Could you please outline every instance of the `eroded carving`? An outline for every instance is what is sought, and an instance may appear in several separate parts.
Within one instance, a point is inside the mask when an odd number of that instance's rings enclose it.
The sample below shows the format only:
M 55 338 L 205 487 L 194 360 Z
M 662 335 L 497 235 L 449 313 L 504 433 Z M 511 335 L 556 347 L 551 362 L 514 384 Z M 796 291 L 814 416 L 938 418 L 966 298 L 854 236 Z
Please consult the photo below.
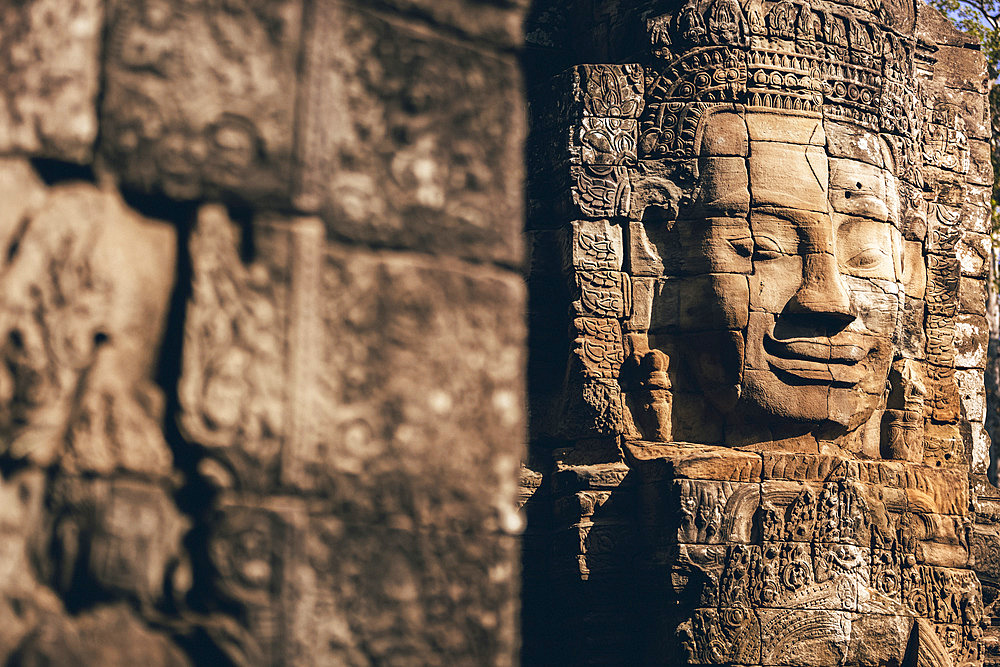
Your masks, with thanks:
M 0 215 L 0 236 L 4 248 L 0 284 L 0 367 L 0 493 L 4 509 L 0 518 L 5 565 L 0 578 L 0 614 L 6 627 L 0 638 L 0 659 L 17 664 L 40 661 L 57 664 L 143 661 L 156 665 L 187 665 L 183 652 L 163 634 L 146 627 L 163 606 L 180 602 L 191 588 L 190 563 L 182 545 L 191 523 L 175 505 L 176 480 L 173 456 L 163 434 L 164 393 L 154 380 L 173 281 L 177 234 L 170 224 L 139 215 L 111 186 L 72 181 L 46 187 L 26 160 L 13 158 L 0 161 L 0 184 L 6 202 L 18 202 Z M 142 659 L 134 655 L 135 645 L 110 635 L 124 631 L 143 643 L 148 652 Z M 68 607 L 81 598 L 107 602 L 71 615 Z

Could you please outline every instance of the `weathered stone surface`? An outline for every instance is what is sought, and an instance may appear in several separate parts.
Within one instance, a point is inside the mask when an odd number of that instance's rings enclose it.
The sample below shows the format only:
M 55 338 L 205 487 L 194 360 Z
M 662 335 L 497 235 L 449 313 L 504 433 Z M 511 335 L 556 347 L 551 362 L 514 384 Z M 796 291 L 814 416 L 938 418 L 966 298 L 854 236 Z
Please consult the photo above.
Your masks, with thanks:
M 281 204 L 290 201 L 294 146 L 297 75 L 302 19 L 302 0 L 283 0 L 263 4 L 245 1 L 216 5 L 190 6 L 176 0 L 144 2 L 117 1 L 109 3 L 104 91 L 101 112 L 103 157 L 125 185 L 149 192 L 161 192 L 176 199 L 194 199 L 224 195 L 255 203 Z
M 51 587 L 65 596 L 80 595 L 80 587 L 89 588 L 91 595 L 119 596 L 138 600 L 147 605 L 162 604 L 170 597 L 166 594 L 172 588 L 171 573 L 187 564 L 181 541 L 191 526 L 189 520 L 181 515 L 171 496 L 173 489 L 162 481 L 158 484 L 126 478 L 96 480 L 70 475 L 64 475 L 50 480 L 46 501 L 48 538 L 36 537 L 38 551 L 49 550 L 58 556 L 43 562 L 39 569 Z M 174 590 L 181 598 L 187 590 Z M 85 573 L 84 584 L 76 573 Z
M 304 660 L 353 665 L 365 660 L 415 659 L 426 655 L 432 664 L 443 659 L 442 652 L 464 661 L 476 655 L 490 663 L 509 664 L 505 653 L 513 640 L 515 568 L 511 565 L 515 544 L 512 536 L 495 533 L 473 533 L 476 539 L 468 540 L 465 533 L 416 527 L 397 522 L 356 524 L 348 520 L 349 515 L 292 497 L 266 497 L 227 494 L 221 499 L 213 520 L 208 549 L 216 576 L 211 584 L 221 598 L 250 610 L 241 629 L 222 648 L 232 657 L 258 664 Z M 465 586 L 473 569 L 486 567 L 485 576 L 476 576 L 477 586 Z
M 191 243 L 195 286 L 187 317 L 186 369 L 180 383 L 185 429 L 191 438 L 213 450 L 233 478 L 218 480 L 226 487 L 265 489 L 277 486 L 332 495 L 351 516 L 388 517 L 416 525 L 478 526 L 503 527 L 513 521 L 513 489 L 504 482 L 516 467 L 519 434 L 523 426 L 519 409 L 521 328 L 516 314 L 524 301 L 519 283 L 498 271 L 456 266 L 442 267 L 419 256 L 363 255 L 335 245 L 324 251 L 321 228 L 315 219 L 263 219 L 253 222 L 258 259 L 247 267 L 240 258 L 237 229 L 220 207 L 203 207 Z M 470 517 L 466 507 L 485 492 L 493 498 L 480 516 Z M 444 441 L 464 442 L 460 450 L 445 452 L 437 444 Z M 440 486 L 441 477 L 454 479 L 448 486 Z M 460 417 L 471 409 L 480 416 Z M 281 352 L 292 345 L 291 357 Z
M 27 2 L 6 3 L 0 9 L 0 68 L 3 72 L 3 85 L 0 97 L 0 154 L 20 154 L 84 163 L 90 160 L 98 129 L 96 108 L 101 67 L 101 42 L 104 25 L 104 3 L 97 0 L 31 0 Z
M 604 6 L 598 18 L 576 18 L 565 47 L 588 61 L 630 62 L 623 53 L 646 65 L 635 157 L 626 123 L 604 124 L 564 101 L 531 113 L 546 127 L 532 138 L 551 175 L 588 163 L 627 167 L 629 202 L 615 212 L 628 218 L 621 272 L 631 277 L 632 312 L 617 308 L 618 282 L 602 282 L 607 304 L 589 330 L 576 325 L 565 399 L 585 402 L 584 382 L 602 381 L 607 397 L 621 393 L 621 415 L 602 436 L 620 438 L 627 472 L 618 486 L 601 490 L 584 513 L 580 493 L 553 486 L 553 506 L 581 516 L 554 543 L 555 559 L 583 558 L 582 525 L 600 521 L 603 508 L 621 508 L 622 488 L 637 489 L 636 515 L 614 515 L 619 534 L 639 525 L 641 569 L 618 582 L 637 591 L 642 613 L 610 599 L 603 608 L 630 619 L 629 629 L 596 629 L 597 603 L 571 615 L 576 633 L 598 632 L 623 657 L 636 637 L 645 637 L 644 659 L 620 664 L 872 667 L 893 664 L 981 665 L 983 593 L 970 566 L 970 474 L 985 472 L 989 449 L 984 428 L 987 239 L 985 199 L 990 176 L 982 60 L 973 45 L 938 16 L 902 2 L 872 8 L 837 1 L 806 3 L 691 0 L 643 7 L 637 27 L 627 8 Z M 543 179 L 529 197 L 550 214 L 547 228 L 576 219 L 557 205 L 546 206 Z M 550 82 L 559 91 L 538 100 L 580 99 L 580 79 L 564 75 Z M 560 278 L 570 285 L 591 285 L 596 272 L 563 263 Z M 567 572 L 578 587 L 599 590 L 593 569 Z M 550 307 L 583 313 L 580 287 Z M 614 50 L 629 37 L 645 54 Z M 995 507 L 993 497 L 976 500 L 981 516 Z M 582 140 L 600 134 L 600 151 Z M 645 27 L 647 42 L 628 31 Z M 589 184 L 575 184 L 581 199 Z
M 163 634 L 152 631 L 123 604 L 100 608 L 82 615 L 73 622 L 65 618 L 51 616 L 20 644 L 10 657 L 11 664 L 100 664 L 113 665 L 142 664 L 154 667 L 184 667 L 191 664 L 189 658 Z
M 520 146 L 525 126 L 518 106 L 516 65 L 512 57 L 492 55 L 388 21 L 372 13 L 336 3 L 318 3 L 307 36 L 298 145 L 300 167 L 296 173 L 296 206 L 321 213 L 330 234 L 361 241 L 511 264 L 519 262 L 522 200 L 518 190 L 523 168 Z
M 322 291 L 330 313 L 351 312 L 341 325 L 324 318 L 324 331 L 343 333 L 327 336 L 320 357 L 328 370 L 320 380 L 319 401 L 331 407 L 315 449 L 302 451 L 303 478 L 295 483 L 310 484 L 309 468 L 315 469 L 314 481 L 328 488 L 332 480 L 358 476 L 358 468 L 374 472 L 389 451 L 403 457 L 385 479 L 376 473 L 362 482 L 367 491 L 343 496 L 348 506 L 363 495 L 371 499 L 374 508 L 388 508 L 401 501 L 416 524 L 446 526 L 451 530 L 493 528 L 510 529 L 520 524 L 512 511 L 513 477 L 521 447 L 523 420 L 521 405 L 523 329 L 518 315 L 523 307 L 523 289 L 518 279 L 500 272 L 456 266 L 440 266 L 421 258 L 362 256 L 335 248 L 327 259 Z M 463 447 L 445 452 L 438 446 L 443 442 L 463 442 Z M 364 373 L 351 373 L 361 358 L 366 360 Z M 390 481 L 401 469 L 410 481 Z M 328 461 L 328 473 L 315 464 Z M 394 405 L 399 412 L 383 410 L 384 405 Z
M 978 369 L 970 369 L 968 370 L 957 370 L 955 374 L 965 416 L 970 422 L 984 422 L 986 413 L 986 393 L 983 384 L 982 371 Z
M 522 25 L 522 13 L 528 3 L 524 0 L 489 0 L 477 3 L 472 12 L 465 0 L 447 0 L 443 2 L 436 0 L 376 0 L 371 6 L 382 6 L 404 15 L 415 14 L 425 17 L 434 25 L 438 25 L 459 31 L 476 42 L 492 43 L 504 48 L 508 48 L 520 45 L 523 40 Z
M 959 368 L 984 368 L 986 364 L 986 342 L 981 333 L 987 329 L 986 318 L 979 314 L 962 314 L 956 319 L 955 328 L 955 365 Z
M 65 469 L 105 474 L 120 468 L 143 474 L 166 475 L 171 469 L 171 455 L 161 431 L 162 394 L 152 381 L 173 278 L 176 233 L 168 224 L 143 217 L 128 207 L 117 193 L 85 183 L 64 184 L 45 191 L 23 162 L 4 162 L 4 181 L 22 187 L 24 211 L 2 231 L 8 247 L 3 275 L 3 355 L 6 360 L 2 381 L 4 401 L 0 426 L 5 454 L 47 466 L 56 461 Z
M 0 447 L 0 663 L 15 665 L 515 664 L 517 646 L 518 468 L 524 439 L 524 287 L 521 275 L 523 97 L 517 53 L 527 1 L 401 0 L 370 2 L 128 0 L 21 0 L 0 6 Z M 583 68 L 588 122 L 565 134 L 593 187 L 579 207 L 593 212 L 608 202 L 600 187 L 608 165 L 625 194 L 611 204 L 628 207 L 626 162 L 635 160 L 643 69 Z M 616 333 L 633 306 L 621 221 L 609 219 L 616 209 L 596 221 L 581 212 L 575 233 L 547 240 L 556 260 L 590 273 L 573 283 L 583 332 Z M 605 490 L 582 488 L 573 519 L 585 533 L 576 572 L 611 573 L 637 535 L 600 516 L 621 504 Z M 616 394 L 600 392 L 623 359 L 620 344 L 597 362 L 593 404 Z M 520 503 L 549 492 L 543 456 Z M 617 438 L 592 446 L 619 455 Z
M 990 243 L 989 236 L 984 234 L 966 233 L 958 247 L 958 254 L 962 275 L 979 278 L 985 278 L 988 272 L 988 266 Z
M 970 423 L 970 431 L 969 438 L 971 441 L 967 446 L 971 463 L 971 472 L 978 474 L 986 474 L 991 466 L 993 458 L 991 438 L 983 423 L 973 422 Z

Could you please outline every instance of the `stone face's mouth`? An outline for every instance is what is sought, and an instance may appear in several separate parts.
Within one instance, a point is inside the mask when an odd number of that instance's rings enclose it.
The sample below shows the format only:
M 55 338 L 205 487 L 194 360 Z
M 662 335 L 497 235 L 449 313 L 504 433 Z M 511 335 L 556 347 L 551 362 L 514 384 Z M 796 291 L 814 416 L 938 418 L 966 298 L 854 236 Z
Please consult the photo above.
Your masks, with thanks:
M 803 337 L 776 339 L 770 333 L 765 335 L 763 345 L 767 363 L 774 369 L 812 383 L 834 384 L 851 386 L 861 381 L 867 372 L 865 365 L 859 363 L 867 358 L 873 347 L 867 336 L 840 331 L 835 337 Z

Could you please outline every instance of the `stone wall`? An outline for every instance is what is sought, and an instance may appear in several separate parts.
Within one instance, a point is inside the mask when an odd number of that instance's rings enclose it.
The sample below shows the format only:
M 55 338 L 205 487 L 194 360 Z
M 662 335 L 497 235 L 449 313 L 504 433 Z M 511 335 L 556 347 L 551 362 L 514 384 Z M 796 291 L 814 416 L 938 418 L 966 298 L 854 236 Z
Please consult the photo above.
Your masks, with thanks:
M 517 52 L 524 8 L 519 1 L 153 0 L 24 0 L 0 5 L 0 477 L 0 662 L 7 664 L 442 664 L 514 664 L 517 641 L 516 473 L 523 442 L 522 140 L 525 126 Z

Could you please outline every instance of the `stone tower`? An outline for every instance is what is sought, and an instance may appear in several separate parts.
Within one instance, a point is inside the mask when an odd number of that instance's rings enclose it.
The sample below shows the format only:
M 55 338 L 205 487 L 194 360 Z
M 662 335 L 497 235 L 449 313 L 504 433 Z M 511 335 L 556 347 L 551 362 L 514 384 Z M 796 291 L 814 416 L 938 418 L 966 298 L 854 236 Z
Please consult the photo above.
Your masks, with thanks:
M 984 658 L 984 595 L 971 555 L 978 543 L 973 498 L 997 496 L 984 481 L 990 450 L 984 429 L 985 287 L 991 172 L 984 58 L 946 19 L 920 3 L 870 0 L 691 0 L 669 3 L 596 3 L 592 16 L 558 25 L 552 14 L 537 13 L 538 30 L 576 65 L 534 86 L 530 149 L 532 473 L 525 476 L 529 524 L 525 545 L 526 656 L 533 660 L 555 645 L 579 664 L 795 666 L 982 665 Z M 546 630 L 537 612 L 544 608 L 558 621 Z M 545 566 L 531 567 L 535 551 L 549 555 Z M 551 598 L 533 590 L 552 581 Z

